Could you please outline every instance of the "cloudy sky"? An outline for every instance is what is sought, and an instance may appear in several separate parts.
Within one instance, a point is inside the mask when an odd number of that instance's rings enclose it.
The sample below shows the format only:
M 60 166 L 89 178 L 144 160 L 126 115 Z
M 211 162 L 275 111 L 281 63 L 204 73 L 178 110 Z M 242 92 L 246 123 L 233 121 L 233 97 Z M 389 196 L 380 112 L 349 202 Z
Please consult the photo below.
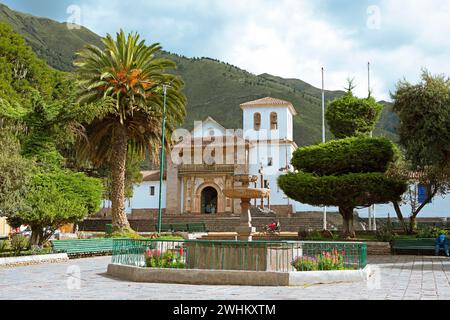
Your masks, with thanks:
M 106 0 L 0 0 L 13 9 L 62 21 L 74 20 L 101 35 L 114 32 L 122 28 L 128 31 L 138 31 L 149 42 L 160 42 L 166 50 L 190 57 L 211 57 L 233 64 L 256 74 L 265 72 L 284 77 L 298 78 L 319 87 L 321 83 L 320 67 L 326 68 L 326 89 L 343 89 L 347 78 L 354 78 L 357 84 L 356 93 L 362 96 L 367 93 L 367 62 L 371 61 L 373 91 L 378 99 L 389 99 L 389 92 L 393 90 L 397 81 L 405 77 L 409 81 L 418 81 L 422 66 L 432 72 L 450 74 L 450 0 L 353 0 L 245 0 L 136 0 L 132 1 Z

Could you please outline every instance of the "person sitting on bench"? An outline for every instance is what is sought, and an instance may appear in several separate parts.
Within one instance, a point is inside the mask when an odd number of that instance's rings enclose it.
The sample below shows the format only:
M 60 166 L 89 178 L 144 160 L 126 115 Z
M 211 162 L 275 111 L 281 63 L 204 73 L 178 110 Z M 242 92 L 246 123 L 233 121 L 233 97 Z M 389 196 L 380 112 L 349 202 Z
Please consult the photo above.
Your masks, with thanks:
M 449 247 L 448 240 L 445 234 L 444 233 L 440 233 L 436 239 L 435 242 L 435 256 L 439 256 L 439 254 L 441 246 L 443 246 L 446 256 L 449 257 Z

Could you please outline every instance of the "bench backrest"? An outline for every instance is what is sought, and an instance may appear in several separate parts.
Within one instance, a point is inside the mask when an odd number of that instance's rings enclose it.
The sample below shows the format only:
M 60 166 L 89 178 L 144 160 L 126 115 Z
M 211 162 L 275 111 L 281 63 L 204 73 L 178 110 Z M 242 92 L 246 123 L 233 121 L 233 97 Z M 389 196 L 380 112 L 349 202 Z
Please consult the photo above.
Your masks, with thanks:
M 79 253 L 84 253 L 107 252 L 112 251 L 113 245 L 113 238 L 97 238 L 95 239 L 88 239 L 66 240 L 55 240 L 51 241 L 53 248 L 54 252 Z
M 435 239 L 423 239 L 417 238 L 419 239 L 400 239 L 394 240 L 394 246 L 397 247 L 413 247 L 411 246 L 418 247 L 425 247 L 434 246 L 435 244 Z
M 184 223 L 174 223 L 170 225 L 172 226 L 171 227 L 173 231 L 188 231 L 188 224 Z

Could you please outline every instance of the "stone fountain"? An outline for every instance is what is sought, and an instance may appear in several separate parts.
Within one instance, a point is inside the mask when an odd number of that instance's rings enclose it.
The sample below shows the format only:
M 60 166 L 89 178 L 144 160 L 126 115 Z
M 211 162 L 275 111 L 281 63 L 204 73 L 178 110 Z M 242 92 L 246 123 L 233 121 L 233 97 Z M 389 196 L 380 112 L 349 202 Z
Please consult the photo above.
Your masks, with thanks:
M 242 174 L 238 174 L 234 176 L 234 182 L 241 182 L 242 186 L 233 187 L 229 189 L 225 189 L 223 192 L 226 197 L 236 199 L 241 199 L 241 208 L 240 223 L 236 230 L 238 236 L 238 240 L 252 241 L 252 236 L 256 231 L 255 227 L 252 226 L 252 220 L 250 211 L 251 203 L 251 199 L 261 199 L 269 197 L 270 193 L 270 189 L 260 188 L 251 188 L 249 184 L 258 181 L 258 177 L 254 175 Z
M 251 199 L 261 199 L 268 198 L 270 194 L 270 190 L 265 188 L 251 188 L 249 183 L 253 183 L 259 180 L 257 176 L 245 174 L 238 174 L 234 176 L 234 182 L 240 182 L 242 186 L 234 186 L 223 191 L 226 197 L 236 199 L 241 199 L 241 207 L 240 224 L 236 229 L 238 241 L 223 240 L 187 242 L 186 264 L 189 269 L 235 270 L 270 271 L 277 271 L 280 265 L 290 268 L 289 262 L 294 260 L 296 256 L 301 255 L 302 249 L 297 245 L 287 243 L 277 242 L 266 243 L 264 242 L 252 241 L 253 235 L 257 230 L 252 225 L 252 219 L 250 211 L 251 203 Z

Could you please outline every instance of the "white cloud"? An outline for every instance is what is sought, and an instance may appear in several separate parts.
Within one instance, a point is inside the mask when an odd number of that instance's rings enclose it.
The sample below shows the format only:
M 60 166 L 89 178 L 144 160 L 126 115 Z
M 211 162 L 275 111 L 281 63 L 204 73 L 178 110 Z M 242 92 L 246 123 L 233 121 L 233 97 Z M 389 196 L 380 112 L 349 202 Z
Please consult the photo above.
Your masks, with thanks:
M 450 33 L 450 2 L 438 0 L 422 1 L 374 0 L 375 5 L 379 6 L 382 19 L 379 30 L 369 30 L 364 22 L 359 28 L 353 23 L 330 21 L 322 11 L 332 4 L 322 1 L 314 2 L 303 0 L 251 0 L 247 1 L 233 0 L 224 1 L 220 0 L 136 1 L 132 5 L 116 0 L 98 0 L 85 3 L 82 7 L 84 23 L 98 33 L 114 32 L 120 28 L 138 31 L 152 42 L 159 41 L 171 52 L 193 56 L 208 56 L 231 63 L 256 74 L 265 72 L 284 77 L 299 78 L 316 86 L 321 86 L 320 67 L 325 66 L 327 89 L 335 90 L 344 88 L 347 77 L 355 77 L 358 95 L 367 95 L 367 60 L 372 62 L 372 86 L 377 99 L 388 99 L 390 90 L 394 88 L 396 81 L 404 77 L 411 81 L 417 81 L 422 66 L 433 72 L 448 72 L 450 68 L 450 43 L 447 38 Z M 354 13 L 352 18 L 360 17 L 361 22 L 368 18 L 366 9 Z

